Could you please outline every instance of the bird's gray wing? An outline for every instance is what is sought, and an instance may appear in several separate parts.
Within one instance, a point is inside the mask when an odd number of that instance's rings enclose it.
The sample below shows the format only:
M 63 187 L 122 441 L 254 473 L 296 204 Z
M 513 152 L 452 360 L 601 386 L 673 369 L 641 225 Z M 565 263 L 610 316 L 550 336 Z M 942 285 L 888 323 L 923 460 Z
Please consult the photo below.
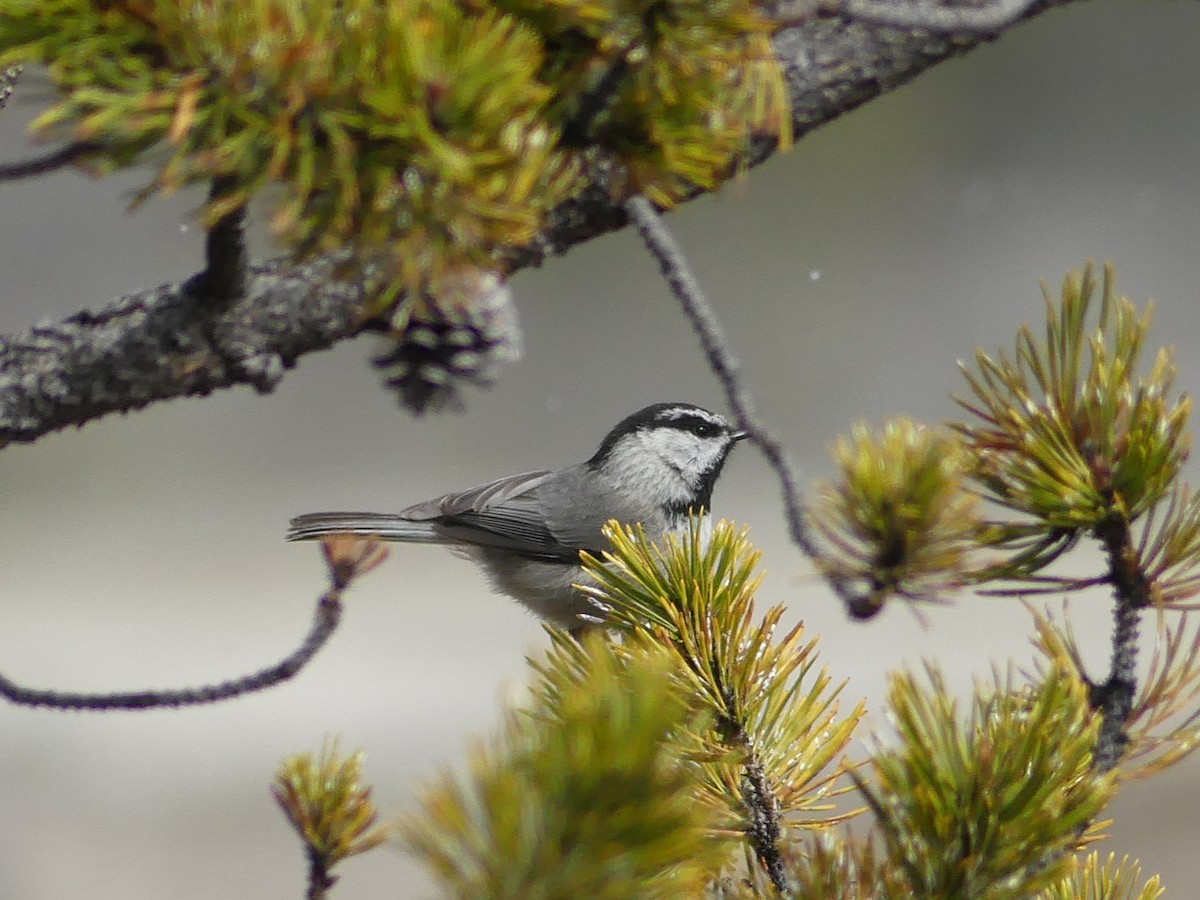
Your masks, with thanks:
M 479 512 L 493 505 L 517 498 L 541 485 L 553 473 L 542 470 L 511 475 L 461 491 L 447 494 L 414 505 L 400 511 L 399 515 L 410 520 L 431 520 L 464 513 Z
M 459 492 L 448 494 L 405 509 L 399 514 L 405 519 L 432 522 L 436 531 L 448 539 L 464 543 L 505 549 L 528 557 L 551 560 L 576 561 L 581 547 L 561 540 L 549 528 L 539 490 L 553 474 L 546 470 L 509 476 Z

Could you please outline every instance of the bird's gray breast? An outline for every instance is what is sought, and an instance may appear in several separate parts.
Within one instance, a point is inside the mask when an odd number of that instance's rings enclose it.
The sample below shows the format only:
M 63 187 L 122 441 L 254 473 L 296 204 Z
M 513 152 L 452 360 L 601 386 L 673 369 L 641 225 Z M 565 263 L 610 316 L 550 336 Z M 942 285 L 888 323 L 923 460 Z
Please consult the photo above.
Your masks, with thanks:
M 648 536 L 657 540 L 669 526 L 661 506 L 647 491 L 628 490 L 628 486 L 615 481 L 610 473 L 582 464 L 561 471 L 538 487 L 537 492 L 548 529 L 562 543 L 593 552 L 608 550 L 609 543 L 603 534 L 603 527 L 613 519 L 625 524 L 642 523 Z

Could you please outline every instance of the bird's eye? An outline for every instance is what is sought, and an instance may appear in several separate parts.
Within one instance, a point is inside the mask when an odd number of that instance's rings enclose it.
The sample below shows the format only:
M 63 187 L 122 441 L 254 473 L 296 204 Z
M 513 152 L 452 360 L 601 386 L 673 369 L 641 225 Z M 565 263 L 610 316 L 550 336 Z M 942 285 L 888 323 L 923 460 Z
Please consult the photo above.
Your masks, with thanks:
M 710 423 L 701 422 L 694 425 L 692 430 L 695 435 L 702 438 L 707 438 L 714 437 L 720 433 L 719 427 Z

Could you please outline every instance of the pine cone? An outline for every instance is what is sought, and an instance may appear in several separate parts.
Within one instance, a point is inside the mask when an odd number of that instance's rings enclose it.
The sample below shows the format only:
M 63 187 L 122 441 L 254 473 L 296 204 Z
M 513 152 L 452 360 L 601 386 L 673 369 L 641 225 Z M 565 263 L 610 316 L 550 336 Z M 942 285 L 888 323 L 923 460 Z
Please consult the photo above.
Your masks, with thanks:
M 459 278 L 436 298 L 427 297 L 419 312 L 414 312 L 389 339 L 389 346 L 374 359 L 374 365 L 385 372 L 384 385 L 396 393 L 402 405 L 418 415 L 463 407 L 460 391 L 464 383 L 485 387 L 493 383 L 495 370 L 500 363 L 518 359 L 521 354 L 521 337 L 515 309 L 508 284 L 493 272 L 474 271 Z

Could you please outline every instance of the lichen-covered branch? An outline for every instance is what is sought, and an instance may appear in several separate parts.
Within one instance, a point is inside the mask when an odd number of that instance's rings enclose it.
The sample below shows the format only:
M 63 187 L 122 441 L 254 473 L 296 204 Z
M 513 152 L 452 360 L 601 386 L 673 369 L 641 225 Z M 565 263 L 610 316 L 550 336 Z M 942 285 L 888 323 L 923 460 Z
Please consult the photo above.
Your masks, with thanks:
M 42 435 L 111 413 L 130 411 L 160 400 L 206 394 L 216 389 L 245 385 L 269 392 L 298 357 L 359 333 L 367 326 L 360 311 L 363 294 L 349 273 L 339 277 L 341 258 L 320 257 L 295 268 L 278 261 L 257 264 L 250 269 L 244 296 L 218 312 L 199 302 L 197 276 L 123 296 L 94 311 L 83 311 L 63 321 L 41 323 L 24 332 L 0 337 L 0 445 L 33 441 Z M 772 41 L 783 68 L 790 93 L 794 133 L 798 137 L 916 76 L 926 69 L 996 36 L 977 34 L 949 35 L 873 25 L 834 15 L 818 14 L 812 19 L 780 29 Z M 505 261 L 510 270 L 539 264 L 545 257 L 627 224 L 618 195 L 599 173 L 591 185 L 553 211 L 537 240 Z M 757 164 L 775 152 L 773 140 L 756 143 L 748 163 Z M 1023 19 L 1066 0 L 1035 3 Z
M 250 268 L 245 295 L 214 312 L 196 281 L 171 283 L 124 297 L 95 312 L 84 311 L 59 322 L 44 321 L 21 333 L 0 337 L 0 445 L 32 441 L 48 432 L 83 423 L 108 413 L 132 411 L 159 400 L 207 394 L 217 389 L 245 384 L 269 392 L 300 355 L 327 347 L 364 329 L 360 311 L 362 287 L 341 277 L 337 258 L 324 258 L 296 268 L 279 261 L 258 264 Z

